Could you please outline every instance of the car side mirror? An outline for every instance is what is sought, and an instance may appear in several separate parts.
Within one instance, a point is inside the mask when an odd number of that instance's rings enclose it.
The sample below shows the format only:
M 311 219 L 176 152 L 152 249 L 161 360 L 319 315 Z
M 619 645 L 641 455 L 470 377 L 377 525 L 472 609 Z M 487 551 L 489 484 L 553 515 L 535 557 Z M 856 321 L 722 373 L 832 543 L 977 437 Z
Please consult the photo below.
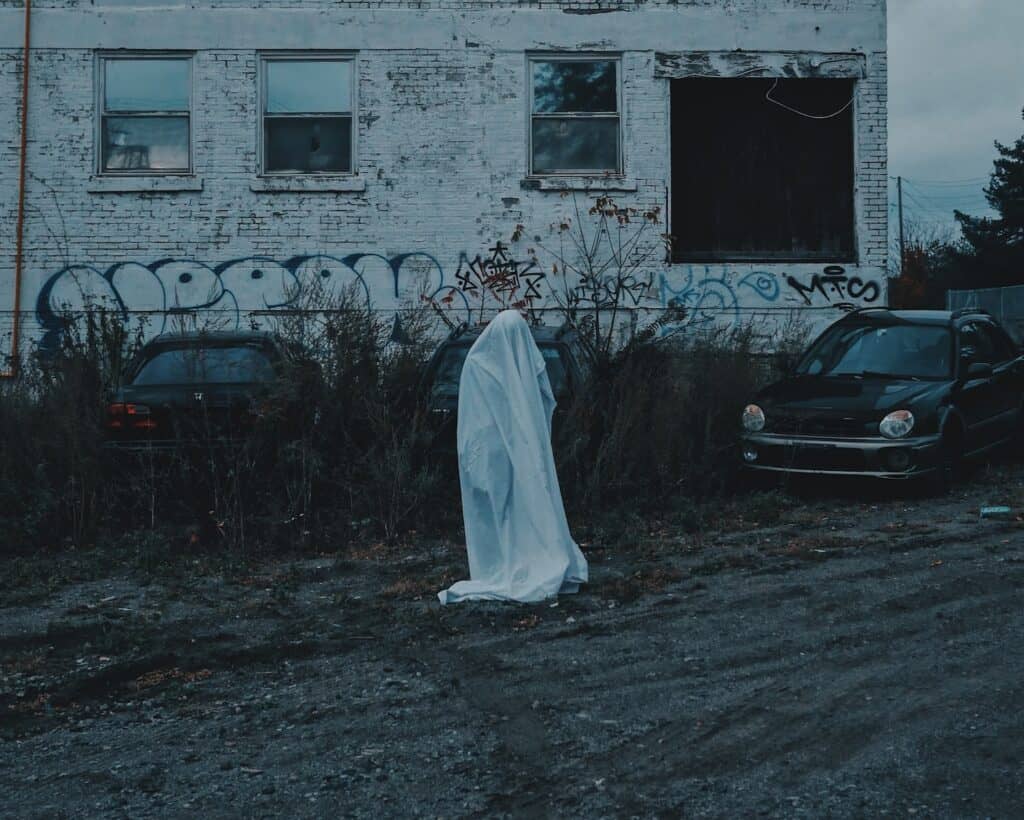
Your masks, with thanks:
M 967 379 L 983 379 L 992 377 L 993 369 L 991 363 L 976 362 L 969 365 L 967 372 Z

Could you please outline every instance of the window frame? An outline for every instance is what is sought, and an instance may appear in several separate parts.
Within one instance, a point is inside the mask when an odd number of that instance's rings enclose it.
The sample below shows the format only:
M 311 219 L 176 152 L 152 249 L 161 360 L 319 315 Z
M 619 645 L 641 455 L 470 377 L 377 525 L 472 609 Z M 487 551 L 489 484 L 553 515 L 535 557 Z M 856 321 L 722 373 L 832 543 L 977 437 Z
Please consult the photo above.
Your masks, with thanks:
M 358 139 L 358 53 L 353 51 L 324 51 L 312 50 L 294 51 L 258 51 L 257 87 L 257 177 L 273 179 L 288 179 L 293 178 L 312 179 L 352 177 L 357 175 Z M 290 114 L 270 114 L 271 118 L 301 119 L 346 116 L 350 117 L 350 151 L 348 171 L 266 171 L 265 142 L 265 125 L 268 84 L 267 79 L 267 63 L 284 61 L 303 62 L 343 61 L 350 63 L 350 112 L 345 112 Z
M 95 172 L 98 177 L 145 177 L 192 176 L 194 172 L 194 73 L 193 69 L 195 52 L 176 50 L 115 51 L 96 50 L 94 59 L 95 121 L 94 126 Z M 104 169 L 104 120 L 109 116 L 126 118 L 137 117 L 150 117 L 185 118 L 187 122 L 187 150 L 188 164 L 186 168 L 172 169 Z M 119 111 L 106 109 L 106 62 L 117 60 L 165 60 L 169 59 L 185 61 L 187 68 L 187 111 Z
M 527 106 L 526 110 L 527 152 L 526 162 L 529 178 L 589 177 L 594 178 L 622 178 L 625 174 L 623 111 L 623 61 L 621 52 L 529 52 L 526 61 Z M 600 170 L 588 169 L 578 170 L 538 171 L 534 169 L 533 131 L 535 118 L 548 119 L 615 119 L 617 123 L 617 168 L 613 170 Z M 616 66 L 616 109 L 615 113 L 601 112 L 562 112 L 534 113 L 534 64 L 545 62 L 614 62 Z

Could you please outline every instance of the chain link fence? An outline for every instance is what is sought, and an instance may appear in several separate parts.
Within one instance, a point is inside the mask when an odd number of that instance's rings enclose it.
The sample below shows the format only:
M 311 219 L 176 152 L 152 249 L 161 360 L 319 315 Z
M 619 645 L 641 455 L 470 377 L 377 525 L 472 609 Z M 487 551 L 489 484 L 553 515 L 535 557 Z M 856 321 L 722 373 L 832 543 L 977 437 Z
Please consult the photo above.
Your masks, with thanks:
M 1024 285 L 998 288 L 967 290 L 951 290 L 947 292 L 947 308 L 954 311 L 965 308 L 980 308 L 986 310 L 1004 326 L 1017 343 L 1024 343 Z

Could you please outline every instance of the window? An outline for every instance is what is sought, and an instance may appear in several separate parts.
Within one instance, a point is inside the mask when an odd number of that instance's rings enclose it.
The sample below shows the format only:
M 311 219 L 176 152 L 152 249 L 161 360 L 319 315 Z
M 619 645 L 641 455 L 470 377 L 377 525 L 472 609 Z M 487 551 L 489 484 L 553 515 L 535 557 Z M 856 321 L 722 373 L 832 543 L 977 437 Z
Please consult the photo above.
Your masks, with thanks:
M 311 57 L 276 56 L 263 58 L 262 66 L 262 172 L 268 174 L 351 173 L 353 166 L 353 62 L 351 58 L 324 56 Z
M 671 81 L 672 202 L 670 231 L 675 238 L 673 253 L 676 261 L 756 260 L 794 260 L 855 261 L 854 226 L 854 171 L 853 80 L 843 79 L 686 78 Z
M 986 324 L 977 322 L 968 322 L 962 326 L 960 336 L 960 359 L 968 364 L 979 363 L 996 364 L 1004 360 L 999 353 L 997 340 L 992 327 Z
M 99 167 L 101 173 L 119 174 L 189 173 L 190 169 L 190 58 L 184 55 L 102 55 L 99 64 Z
M 620 61 L 616 59 L 589 57 L 532 58 L 529 63 L 530 83 L 530 174 L 617 173 L 621 172 L 620 123 Z

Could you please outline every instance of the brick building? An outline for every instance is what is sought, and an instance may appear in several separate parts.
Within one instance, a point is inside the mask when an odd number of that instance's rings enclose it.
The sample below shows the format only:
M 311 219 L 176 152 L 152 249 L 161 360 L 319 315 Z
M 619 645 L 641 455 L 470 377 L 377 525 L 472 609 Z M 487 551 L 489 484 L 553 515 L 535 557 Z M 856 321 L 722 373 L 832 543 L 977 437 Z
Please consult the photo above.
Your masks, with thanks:
M 652 257 L 628 296 L 637 307 L 655 311 L 672 302 L 689 307 L 689 321 L 787 315 L 797 308 L 819 323 L 836 316 L 837 305 L 884 303 L 887 244 L 886 159 L 886 9 L 884 0 L 640 0 L 598 2 L 251 0 L 35 0 L 32 6 L 22 270 L 15 267 L 25 0 L 0 0 L 0 309 L 4 323 L 0 353 L 10 354 L 14 311 L 20 307 L 22 350 L 58 328 L 62 313 L 95 300 L 144 317 L 151 333 L 167 326 L 173 313 L 193 311 L 231 326 L 299 304 L 305 290 L 354 287 L 385 312 L 425 295 L 439 297 L 457 319 L 473 304 L 475 278 L 498 266 L 513 273 L 533 308 L 549 307 L 573 284 L 527 260 L 529 247 L 569 214 L 574 202 L 606 190 L 621 204 L 660 208 L 676 244 Z M 509 241 L 517 225 L 525 226 L 520 243 Z

